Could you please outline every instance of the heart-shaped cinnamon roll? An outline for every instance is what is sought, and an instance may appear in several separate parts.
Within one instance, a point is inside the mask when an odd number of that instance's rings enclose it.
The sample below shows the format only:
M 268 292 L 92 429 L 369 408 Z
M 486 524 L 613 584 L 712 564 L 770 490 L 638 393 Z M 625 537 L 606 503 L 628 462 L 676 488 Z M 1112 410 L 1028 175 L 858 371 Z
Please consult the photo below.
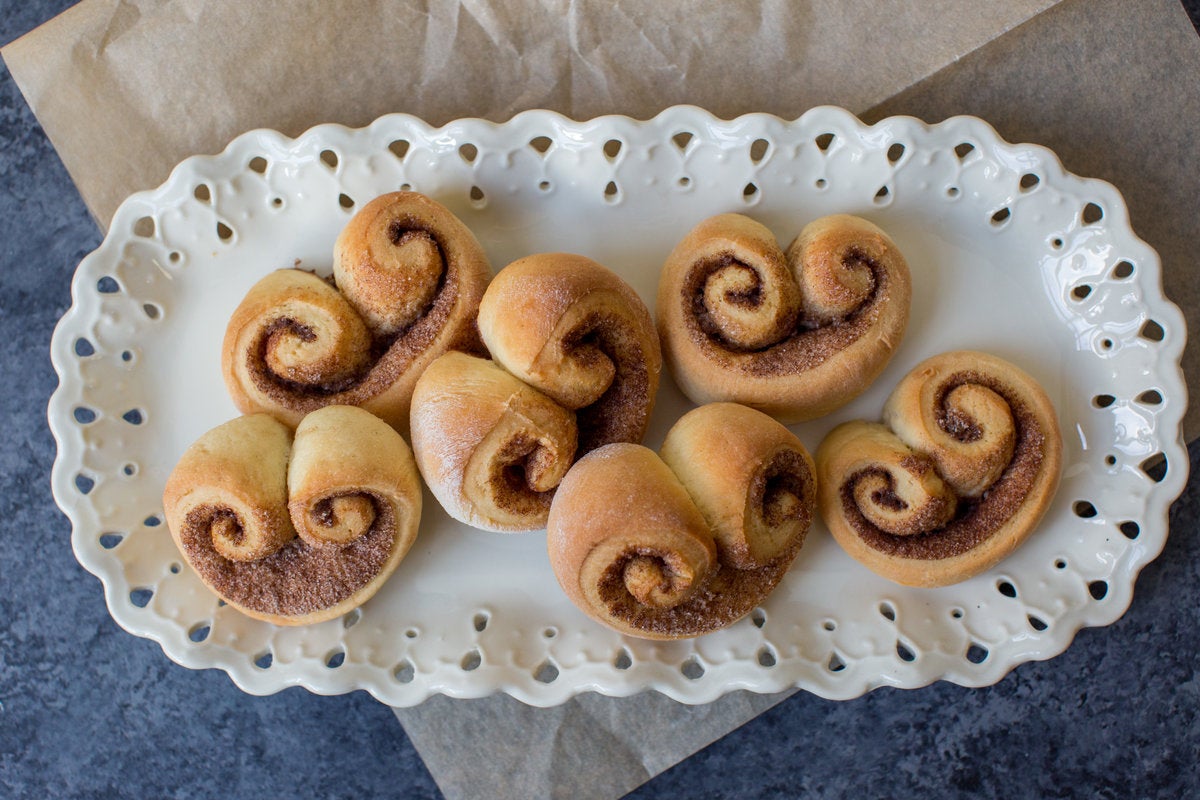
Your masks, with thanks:
M 438 356 L 451 349 L 480 350 L 475 318 L 490 270 L 486 255 L 470 230 L 444 206 L 418 193 L 398 192 L 376 198 L 359 210 L 344 228 L 335 243 L 332 285 L 311 273 L 290 269 L 272 272 L 255 284 L 234 312 L 226 330 L 222 352 L 222 371 L 234 403 L 243 413 L 268 412 L 294 427 L 306 413 L 326 405 L 341 404 L 364 407 L 401 431 L 406 429 L 412 389 L 422 370 Z
M 393 573 L 418 534 L 422 497 L 418 473 L 409 447 L 392 427 L 358 407 L 327 406 L 304 417 L 295 433 L 272 416 L 260 414 L 238 417 L 205 433 L 184 453 L 167 480 L 163 501 L 168 528 L 185 559 L 215 594 L 251 617 L 285 625 L 302 625 L 334 618 L 364 604 Z
M 479 328 L 495 362 L 456 353 L 446 354 L 433 363 L 417 382 L 410 418 L 414 449 L 423 476 L 447 512 L 456 519 L 481 529 L 510 531 L 544 528 L 555 488 L 576 458 L 609 442 L 640 442 L 648 425 L 658 385 L 661 362 L 658 338 L 648 310 L 630 286 L 602 265 L 581 256 L 555 253 L 524 257 L 501 270 L 489 286 L 480 305 Z
M 548 521 L 548 551 L 557 579 L 569 598 L 590 617 L 622 633 L 649 639 L 675 639 L 702 635 L 730 625 L 761 603 L 780 581 L 801 548 L 815 510 L 815 475 L 812 459 L 797 438 L 781 424 L 758 411 L 728 402 L 698 407 L 682 417 L 668 433 L 659 455 L 636 444 L 612 444 L 593 451 L 575 463 L 555 494 Z
M 662 359 L 659 340 L 651 315 L 634 290 L 616 274 L 587 257 L 563 253 L 546 253 L 525 257 L 506 266 L 494 277 L 480 304 L 478 328 L 493 359 L 511 373 L 577 414 L 581 453 L 611 442 L 640 442 L 648 425 L 658 386 Z
M 1053 498 L 1060 476 L 1062 441 L 1054 408 L 1038 383 L 1018 367 L 995 356 L 970 350 L 940 354 L 920 364 L 897 385 L 884 408 L 884 424 L 857 421 L 845 423 L 832 430 L 818 448 L 819 502 L 823 518 L 836 539 L 849 554 L 880 575 L 909 586 L 939 586 L 959 582 L 993 566 L 1019 546 L 1035 528 Z
M 901 341 L 907 324 L 911 299 L 910 276 L 906 262 L 890 238 L 874 224 L 860 218 L 842 214 L 821 218 L 807 225 L 784 252 L 766 226 L 739 214 L 723 214 L 703 221 L 678 244 L 664 265 L 657 296 L 657 317 L 665 355 L 683 392 L 697 404 L 722 400 L 747 404 L 789 423 L 822 416 L 851 400 L 878 376 Z

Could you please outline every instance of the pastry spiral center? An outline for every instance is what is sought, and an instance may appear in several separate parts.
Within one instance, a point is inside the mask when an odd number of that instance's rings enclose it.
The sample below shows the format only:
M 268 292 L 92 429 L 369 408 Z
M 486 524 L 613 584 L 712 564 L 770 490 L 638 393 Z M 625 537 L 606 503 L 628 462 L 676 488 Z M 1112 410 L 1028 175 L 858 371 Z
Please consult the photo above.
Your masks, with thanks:
M 808 465 L 800 454 L 791 449 L 783 449 L 770 456 L 750 485 L 747 497 L 746 520 L 743 541 L 728 541 L 718 533 L 717 538 L 727 546 L 744 551 L 749 560 L 743 567 L 757 567 L 765 565 L 792 548 L 799 547 L 811 522 L 811 510 L 815 494 L 815 484 L 811 479 Z
M 823 253 L 818 257 L 811 257 L 796 274 L 803 298 L 806 321 L 814 325 L 829 325 L 845 319 L 867 303 L 876 287 L 875 273 L 881 269 L 877 261 L 858 249 L 852 247 L 839 252 Z
M 966 382 L 951 387 L 936 405 L 936 430 L 931 432 L 937 439 L 938 449 L 934 451 L 942 475 L 955 491 L 966 497 L 978 497 L 997 481 L 1012 459 L 1016 442 L 1016 425 L 1008 401 L 989 386 L 974 382 Z
M 794 284 L 786 275 L 770 275 L 731 256 L 724 256 L 699 266 L 700 290 L 696 296 L 696 316 L 707 335 L 736 350 L 753 351 L 767 348 L 788 336 L 795 327 L 799 311 L 798 293 Z
M 311 544 L 344 544 L 350 542 L 369 531 L 377 517 L 375 500 L 364 492 L 323 498 L 312 505 L 309 512 L 310 522 L 305 531 Z
M 550 497 L 544 495 L 557 487 L 570 464 L 571 454 L 565 453 L 552 442 L 544 441 L 523 431 L 515 434 L 500 447 L 487 467 L 490 501 L 496 507 L 518 514 L 532 513 L 548 504 Z
M 395 222 L 389 230 L 392 247 L 386 258 L 379 259 L 380 270 L 389 273 L 389 283 L 397 292 L 388 311 L 385 332 L 394 332 L 408 327 L 427 312 L 443 282 L 446 270 L 445 257 L 439 245 L 428 231 L 405 228 L 402 223 Z
M 638 440 L 645 429 L 653 390 L 646 363 L 646 353 L 634 330 L 619 315 L 598 313 L 586 315 L 563 339 L 562 350 L 566 357 L 554 389 L 560 402 L 570 408 L 578 409 L 579 451 L 586 452 L 610 442 Z
M 269 374 L 288 384 L 334 392 L 354 380 L 366 368 L 369 336 L 359 320 L 345 321 L 325 309 L 310 306 L 295 308 L 296 314 L 275 319 L 262 331 L 261 357 Z
M 594 403 L 609 389 L 617 375 L 617 369 L 612 352 L 613 348 L 607 330 L 599 319 L 589 318 L 564 337 L 562 349 L 570 369 L 570 377 L 580 395 L 580 401 L 576 404 L 569 404 L 576 408 Z
M 245 532 L 235 514 L 227 509 L 215 512 L 210 522 L 210 529 L 214 545 L 217 550 L 227 557 L 237 558 L 245 540 Z
M 223 505 L 206 505 L 193 508 L 186 517 L 185 525 L 197 535 L 207 537 L 213 550 L 220 556 L 232 561 L 241 562 L 257 561 L 274 553 L 282 547 L 293 534 L 289 532 L 276 532 L 273 536 L 268 525 L 264 525 L 261 520 L 251 520 L 248 525 L 235 508 Z
M 941 528 L 951 519 L 957 507 L 956 499 L 934 472 L 926 459 L 914 456 L 904 460 L 914 462 L 888 468 L 881 467 L 867 468 L 850 478 L 848 486 L 852 501 L 864 518 L 880 530 L 898 536 L 910 536 Z
M 685 600 L 694 581 L 694 575 L 681 560 L 654 554 L 636 554 L 626 563 L 623 570 L 623 578 L 626 589 L 642 605 L 659 608 L 671 608 Z

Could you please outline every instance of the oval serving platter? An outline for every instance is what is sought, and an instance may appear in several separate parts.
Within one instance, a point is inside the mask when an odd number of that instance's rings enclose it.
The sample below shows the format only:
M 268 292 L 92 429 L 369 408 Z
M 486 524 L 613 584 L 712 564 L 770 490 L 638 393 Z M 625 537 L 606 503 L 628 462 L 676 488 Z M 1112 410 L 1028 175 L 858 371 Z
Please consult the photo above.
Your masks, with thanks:
M 436 693 L 465 698 L 504 692 L 533 705 L 555 705 L 582 691 L 626 696 L 650 688 L 687 703 L 708 702 L 736 688 L 768 693 L 797 686 L 827 698 L 850 699 L 879 686 L 916 687 L 941 679 L 969 686 L 991 685 L 1019 663 L 1058 655 L 1081 627 L 1111 624 L 1129 607 L 1136 575 L 1165 545 L 1168 505 L 1183 489 L 1188 464 L 1180 427 L 1187 400 L 1179 363 L 1185 337 L 1182 314 L 1162 296 L 1159 258 L 1131 232 L 1123 199 L 1110 184 L 1073 176 L 1042 146 L 1008 144 L 980 119 L 959 116 L 933 126 L 898 116 L 868 127 L 840 108 L 816 107 L 792 122 L 757 113 L 723 121 L 695 107 L 672 107 L 647 122 L 616 116 L 577 122 L 546 111 L 525 112 L 502 124 L 466 118 L 435 129 L 408 115 L 389 115 L 360 130 L 322 124 L 293 140 L 268 130 L 238 136 L 220 155 L 188 158 L 159 189 L 131 196 L 118 210 L 103 244 L 80 264 L 73 283 L 73 304 L 56 329 L 50 350 L 61 384 L 50 400 L 49 421 L 59 449 L 52 476 L 54 497 L 72 522 L 75 556 L 102 581 L 109 612 L 125 630 L 157 641 L 171 659 L 190 668 L 222 668 L 243 690 L 262 695 L 296 684 L 326 695 L 363 689 L 393 706 L 413 705 Z M 497 536 L 453 523 L 428 493 L 420 535 L 407 559 L 374 599 L 345 618 L 302 628 L 282 628 L 248 618 L 221 604 L 186 567 L 162 521 L 161 489 L 177 458 L 196 436 L 236 414 L 220 379 L 219 350 L 226 320 L 249 286 L 270 269 L 294 266 L 330 273 L 333 240 L 355 209 L 379 193 L 415 189 L 443 202 L 477 233 L 496 269 L 530 252 L 580 252 L 620 272 L 652 307 L 660 265 L 680 237 L 707 215 L 738 210 L 768 225 L 785 245 L 811 219 L 834 211 L 860 214 L 889 231 L 913 268 L 914 304 L 908 335 L 887 370 L 863 395 L 831 416 L 792 428 L 812 451 L 831 427 L 850 418 L 877 419 L 890 388 L 914 365 L 935 352 L 964 348 L 987 350 L 1020 364 L 1044 385 L 1058 410 L 1065 438 L 1063 483 L 1041 527 L 1012 557 L 971 581 L 940 589 L 909 589 L 876 577 L 843 554 L 818 520 L 792 570 L 765 604 L 729 629 L 690 641 L 663 643 L 626 639 L 590 621 L 566 601 L 550 570 L 542 533 Z M 645 443 L 654 448 L 689 404 L 667 378 Z

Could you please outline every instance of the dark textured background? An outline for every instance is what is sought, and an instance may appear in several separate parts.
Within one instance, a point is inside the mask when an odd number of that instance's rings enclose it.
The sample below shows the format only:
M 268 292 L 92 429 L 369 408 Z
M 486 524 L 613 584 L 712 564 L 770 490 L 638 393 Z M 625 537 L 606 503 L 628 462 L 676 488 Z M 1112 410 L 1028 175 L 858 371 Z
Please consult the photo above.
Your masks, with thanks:
M 48 481 L 55 448 L 45 422 L 46 401 L 57 383 L 47 354 L 52 328 L 70 304 L 69 284 L 77 262 L 100 243 L 100 235 L 49 143 L 5 69 L 0 76 L 0 244 L 3 254 L 0 301 L 0 408 L 12 438 L 0 458 L 0 797 L 441 797 L 390 710 L 361 693 L 325 698 L 294 688 L 263 699 L 243 694 L 221 672 L 188 670 L 170 663 L 157 644 L 122 632 L 107 615 L 99 582 L 76 563 L 69 548 L 69 524 L 53 504 Z M 953 796 L 959 797 L 1200 797 L 1200 682 L 1197 678 L 1200 594 L 1200 481 L 1193 480 L 1171 514 L 1171 535 L 1164 552 L 1139 578 L 1132 608 L 1116 625 L 1082 632 L 1066 653 L 1050 661 L 1022 665 L 993 687 L 973 690 L 940 683 L 917 691 L 878 690 L 856 701 L 833 703 L 800 693 L 639 789 L 634 797 Z M 0 0 L 0 43 L 25 33 L 71 4 L 63 0 Z M 1200 0 L 1184 0 L 1193 21 L 1200 19 Z M 1200 468 L 1200 444 L 1190 448 L 1192 474 Z

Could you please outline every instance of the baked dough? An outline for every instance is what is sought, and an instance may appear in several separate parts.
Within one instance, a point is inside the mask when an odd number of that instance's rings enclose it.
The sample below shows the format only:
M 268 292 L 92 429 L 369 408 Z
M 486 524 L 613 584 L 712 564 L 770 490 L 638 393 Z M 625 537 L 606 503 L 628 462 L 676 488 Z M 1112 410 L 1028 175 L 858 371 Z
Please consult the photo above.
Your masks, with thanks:
M 614 273 L 589 258 L 564 252 L 532 255 L 509 264 L 496 275 L 479 304 L 479 332 L 494 360 L 509 372 L 577 414 L 581 454 L 611 442 L 641 442 L 648 425 L 658 387 L 662 360 L 658 336 L 650 313 L 635 291 Z
M 451 351 L 433 362 L 416 384 L 412 408 L 413 447 L 421 474 L 444 509 L 455 519 L 478 528 L 500 531 L 544 529 L 554 491 L 575 459 L 577 443 L 576 415 L 488 360 Z
M 339 235 L 334 250 L 333 285 L 308 272 L 291 269 L 272 272 L 255 284 L 234 312 L 226 329 L 222 351 L 222 372 L 235 405 L 244 413 L 268 412 L 294 427 L 306 413 L 330 404 L 362 406 L 401 431 L 406 431 L 412 390 L 419 375 L 437 356 L 451 349 L 480 351 L 476 317 L 490 269 L 486 256 L 472 232 L 445 207 L 421 194 L 401 191 L 377 197 L 357 212 Z
M 912 289 L 907 263 L 889 236 L 865 219 L 843 214 L 828 216 L 808 224 L 784 253 L 767 227 L 741 214 L 722 214 L 701 222 L 672 250 L 660 278 L 657 300 L 657 319 L 665 357 L 684 393 L 695 402 L 734 401 L 759 409 L 788 424 L 825 415 L 856 397 L 881 373 L 905 334 Z
M 411 410 L 411 428 L 417 461 L 436 498 L 453 518 L 478 528 L 501 531 L 535 530 L 545 527 L 554 490 L 577 457 L 612 442 L 640 442 L 646 430 L 655 400 L 661 368 L 661 353 L 651 314 L 631 287 L 608 269 L 578 254 L 548 253 L 523 258 L 502 269 L 489 286 L 479 306 L 480 332 L 495 362 L 451 352 L 433 362 L 417 383 Z
M 853 557 L 878 574 L 907 586 L 942 586 L 962 581 L 992 567 L 1012 552 L 1032 533 L 1054 496 L 1061 471 L 1062 440 L 1054 408 L 1040 385 L 1020 368 L 991 354 L 956 350 L 923 361 L 899 383 L 884 407 L 884 424 L 856 421 L 842 424 L 829 433 L 817 450 L 820 512 L 836 540 Z
M 418 534 L 422 497 L 418 473 L 408 446 L 394 429 L 360 408 L 330 405 L 304 417 L 295 433 L 267 413 L 239 417 L 207 432 L 188 448 L 168 478 L 163 498 L 167 524 L 180 551 L 205 584 L 230 605 L 252 617 L 283 625 L 302 625 L 335 618 L 365 603 L 395 570 Z
M 548 519 L 548 551 L 557 579 L 570 600 L 595 620 L 624 634 L 649 639 L 675 639 L 699 636 L 728 626 L 758 606 L 778 584 L 800 550 L 815 510 L 815 473 L 811 457 L 792 433 L 768 416 L 737 404 L 721 403 L 698 407 L 681 418 L 666 436 L 660 455 L 636 444 L 611 444 L 594 451 L 576 462 L 558 489 Z

